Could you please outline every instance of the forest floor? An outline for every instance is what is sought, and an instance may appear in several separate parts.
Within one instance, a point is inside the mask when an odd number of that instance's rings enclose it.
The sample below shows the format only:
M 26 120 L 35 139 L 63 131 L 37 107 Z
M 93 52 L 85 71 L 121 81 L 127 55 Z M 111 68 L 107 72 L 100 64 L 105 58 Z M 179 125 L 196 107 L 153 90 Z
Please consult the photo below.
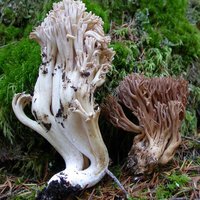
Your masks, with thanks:
M 168 165 L 158 167 L 152 175 L 145 177 L 135 177 L 128 172 L 124 166 L 115 166 L 109 168 L 119 180 L 129 194 L 128 200 L 143 199 L 154 199 L 187 200 L 200 199 L 200 141 L 194 138 L 184 137 L 181 145 L 174 159 Z M 12 176 L 5 175 L 0 178 L 5 180 L 1 180 L 0 189 L 0 200 L 30 200 L 35 198 L 36 192 L 44 187 L 46 180 L 35 182 L 31 180 Z M 126 199 L 124 193 L 112 179 L 107 174 L 99 184 L 92 188 L 82 191 L 78 196 L 73 198 L 77 200 L 121 200 Z

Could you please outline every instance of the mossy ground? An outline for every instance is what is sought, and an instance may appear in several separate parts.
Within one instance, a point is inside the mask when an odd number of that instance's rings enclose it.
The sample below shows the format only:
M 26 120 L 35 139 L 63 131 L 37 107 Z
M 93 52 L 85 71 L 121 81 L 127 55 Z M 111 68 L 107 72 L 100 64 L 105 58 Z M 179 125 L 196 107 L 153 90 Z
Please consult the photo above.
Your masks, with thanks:
M 146 177 L 135 177 L 128 172 L 124 166 L 110 166 L 111 170 L 120 181 L 129 194 L 129 200 L 141 199 L 139 200 L 156 199 L 160 200 L 169 199 L 199 199 L 200 197 L 200 159 L 200 141 L 196 141 L 185 139 L 183 139 L 182 143 L 174 159 L 170 163 L 165 166 L 160 166 L 153 174 Z M 1 175 L 0 189 L 1 199 L 22 200 L 34 200 L 37 192 L 43 188 L 51 173 L 47 171 L 47 175 L 44 179 L 35 181 L 21 177 L 19 178 L 7 175 Z M 78 196 L 71 197 L 72 199 L 81 200 L 119 200 L 125 199 L 124 193 L 110 177 L 106 175 L 101 182 L 94 187 L 83 191 Z

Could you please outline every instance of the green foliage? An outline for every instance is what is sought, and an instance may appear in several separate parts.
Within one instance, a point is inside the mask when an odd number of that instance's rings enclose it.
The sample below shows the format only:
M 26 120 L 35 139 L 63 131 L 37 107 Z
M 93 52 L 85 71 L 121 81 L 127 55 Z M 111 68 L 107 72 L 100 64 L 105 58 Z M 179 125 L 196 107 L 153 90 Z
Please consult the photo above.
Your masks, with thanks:
M 7 28 L 4 24 L 0 24 L 0 46 L 4 45 L 11 41 L 13 41 L 20 38 L 22 34 L 21 30 L 20 29 L 13 26 L 8 26 Z
M 6 46 L 0 49 L 0 105 L 0 125 L 1 135 L 3 134 L 5 136 L 5 140 L 9 140 L 15 147 L 17 142 L 20 141 L 22 151 L 29 149 L 28 146 L 31 142 L 32 147 L 36 143 L 36 139 L 33 139 L 33 135 L 26 133 L 27 129 L 17 121 L 13 112 L 11 106 L 12 99 L 15 93 L 22 92 L 24 91 L 29 93 L 33 90 L 36 79 L 38 72 L 38 67 L 40 63 L 40 48 L 36 43 L 31 41 L 27 39 L 22 39 L 22 40 Z M 30 162 L 26 162 L 25 155 L 21 155 L 21 158 L 16 159 L 22 163 L 16 163 L 16 165 L 20 165 L 20 169 L 23 169 L 23 173 L 32 171 L 37 175 L 41 174 L 41 165 L 37 165 Z M 27 167 L 26 169 L 20 164 L 27 163 Z
M 1 6 L 1 13 L 0 22 L 8 26 L 8 25 L 12 25 L 16 27 L 21 27 L 25 28 L 28 23 L 33 22 L 36 17 L 38 10 L 39 12 L 44 2 L 42 1 L 34 0 L 36 1 L 18 0 L 12 0 L 6 1 L 8 0 L 3 0 L 0 2 Z
M 187 185 L 191 179 L 185 174 L 180 174 L 172 173 L 172 174 L 166 177 L 164 177 L 168 180 L 166 184 L 164 186 L 163 184 L 158 187 L 157 186 L 156 193 L 156 199 L 168 199 L 173 196 L 176 192 L 178 189 L 179 191 L 184 188 L 183 187 Z
M 36 79 L 36 76 L 40 62 L 40 51 L 39 47 L 36 43 L 31 41 L 27 39 L 24 39 L 14 44 L 9 45 L 6 47 L 2 49 L 0 49 L 0 63 L 2 74 L 2 76 L 0 80 L 1 84 L 0 95 L 0 105 L 4 106 L 10 104 L 12 98 L 14 93 L 28 90 L 29 92 L 31 87 L 32 88 Z
M 99 3 L 99 4 L 108 15 L 109 19 L 109 21 L 115 23 L 119 25 L 124 23 L 124 21 L 130 21 L 134 15 L 135 11 L 136 11 L 137 7 L 136 8 L 137 3 L 136 1 L 124 0 L 114 0 L 116 1 L 108 0 L 95 0 L 93 1 Z
M 6 108 L 2 107 L 0 107 L 0 128 L 1 132 L 0 134 L 3 134 L 5 138 L 5 139 L 10 141 L 10 143 L 13 143 L 13 138 L 14 138 L 13 134 L 14 132 L 13 128 L 10 123 L 10 121 L 11 123 L 10 118 L 7 111 L 8 111 L 7 106 Z
M 10 196 L 10 200 L 35 200 L 35 198 L 37 194 L 37 192 L 43 189 L 45 185 L 39 186 L 38 185 L 33 183 L 34 184 L 27 184 L 23 182 L 26 181 L 22 179 L 21 181 L 19 178 L 17 183 L 16 181 L 16 185 L 20 186 L 18 187 L 23 187 L 20 185 L 26 186 L 20 190 L 22 191 L 20 191 L 15 195 L 11 197 Z
M 47 0 L 43 1 L 40 5 L 39 3 L 40 6 L 40 9 L 37 9 L 36 16 L 34 20 L 33 21 L 32 19 L 33 23 L 40 24 L 45 17 L 48 12 L 52 9 L 53 3 L 60 1 L 58 0 Z
M 115 79 L 117 83 L 113 83 L 113 86 L 117 85 L 118 81 L 122 79 L 126 75 L 133 72 L 139 72 L 151 77 L 152 76 L 158 76 L 179 75 L 182 74 L 183 76 L 186 69 L 184 61 L 181 55 L 175 54 L 173 52 L 173 48 L 179 44 L 174 44 L 165 38 L 163 38 L 160 42 L 157 38 L 154 40 L 160 44 L 153 46 L 150 41 L 153 40 L 148 30 L 144 30 L 147 23 L 150 27 L 150 21 L 147 14 L 143 14 L 140 10 L 135 13 L 135 21 L 125 26 L 117 26 L 111 33 L 112 38 L 113 38 L 111 46 L 115 50 L 116 54 L 113 63 L 115 69 L 110 77 L 116 77 Z M 110 84 L 109 87 L 112 87 Z
M 1 10 L 0 11 L 0 46 L 4 45 L 11 41 L 16 40 L 18 40 L 23 37 L 27 37 L 35 24 L 39 24 L 44 18 L 50 9 L 52 9 L 52 6 L 54 2 L 58 2 L 60 0 L 49 0 L 41 1 L 35 0 L 37 1 L 17 0 L 12 0 L 8 1 L 6 0 L 2 0 L 0 3 Z
M 181 129 L 181 133 L 185 135 L 196 135 L 197 133 L 197 121 L 196 114 L 194 110 L 191 111 L 187 110 L 185 116 L 185 118 L 182 124 Z
M 118 178 L 120 178 L 120 177 L 122 174 L 121 166 L 117 165 L 116 165 L 112 167 L 111 170 L 114 175 Z
M 194 61 L 192 62 L 190 67 L 187 72 L 187 79 L 189 82 L 190 83 L 189 88 L 190 92 L 189 101 L 189 108 L 192 109 L 197 109 L 200 104 L 200 65 L 199 60 L 200 62 L 199 58 L 197 61 Z
M 198 57 L 200 54 L 200 37 L 198 29 L 190 23 L 187 18 L 187 12 L 188 2 L 187 0 L 167 1 L 159 1 L 155 0 L 151 1 L 144 0 L 140 1 L 118 0 L 117 1 L 101 0 L 97 0 L 105 10 L 108 13 L 109 19 L 118 24 L 118 25 L 132 21 L 133 17 L 134 17 L 138 27 L 140 30 L 148 32 L 149 36 L 149 40 L 151 47 L 155 48 L 159 48 L 162 43 L 166 41 L 173 46 L 173 54 L 179 54 L 184 55 L 184 60 L 189 61 L 194 58 Z M 196 0 L 191 1 L 191 6 L 194 10 L 190 10 L 190 15 L 194 15 L 194 12 L 200 8 L 200 5 Z
M 45 170 L 47 170 L 47 167 L 50 167 L 46 164 L 49 164 L 49 159 L 51 159 L 53 163 L 54 160 L 51 157 L 47 151 L 38 149 L 38 150 L 35 151 L 33 150 L 34 146 L 42 148 L 40 147 L 43 145 L 39 144 L 35 145 L 32 144 L 32 148 L 30 148 L 30 151 L 32 152 L 25 153 L 21 155 L 21 159 L 17 160 L 16 161 L 14 165 L 12 166 L 12 170 L 13 172 L 17 171 L 18 173 L 30 178 L 40 179 L 44 177 Z
M 0 66 L 2 77 L 1 75 L 0 84 L 0 105 L 3 106 L 9 106 L 14 93 L 22 91 L 29 91 L 30 93 L 31 88 L 33 88 L 36 78 L 38 71 L 38 67 L 40 63 L 40 49 L 38 45 L 34 42 L 33 42 L 28 39 L 23 39 L 23 40 L 7 46 L 4 48 L 0 49 Z
M 115 58 L 113 64 L 118 68 L 116 69 L 120 71 L 120 75 L 122 79 L 123 78 L 123 74 L 126 75 L 127 73 L 132 71 L 134 66 L 135 56 L 133 54 L 133 50 L 137 51 L 138 50 L 136 46 L 133 45 L 135 44 L 129 44 L 129 45 L 126 43 L 116 42 L 110 46 L 114 48 L 113 49 L 116 53 Z
M 17 200 L 35 200 L 36 194 L 38 190 L 42 190 L 43 189 L 45 185 L 39 185 L 35 183 L 27 183 L 27 178 L 25 177 L 8 177 L 7 175 L 8 171 L 4 170 L 5 169 L 0 168 L 0 175 L 1 193 L 1 197 L 2 199 Z M 10 186 L 6 187 L 6 185 L 8 182 Z M 9 187 L 9 191 L 8 189 Z
M 150 26 L 146 26 L 147 29 L 151 36 L 153 36 L 153 41 L 150 43 L 155 45 L 154 40 L 156 35 L 157 41 L 159 41 L 159 35 L 162 35 L 162 39 L 167 38 L 171 42 L 175 44 L 179 44 L 174 47 L 173 50 L 176 54 L 186 55 L 184 59 L 189 61 L 193 58 L 199 57 L 200 53 L 200 36 L 199 32 L 196 27 L 189 23 L 188 19 L 186 18 L 187 4 L 188 0 L 166 1 L 155 1 L 157 0 L 150 1 L 142 0 L 140 3 L 140 8 L 144 13 L 148 8 L 150 22 Z
M 147 198 L 138 197 L 136 198 L 132 197 L 128 197 L 127 200 L 146 200 Z
M 187 12 L 187 17 L 191 23 L 197 26 L 197 28 L 199 28 L 200 29 L 199 23 L 200 21 L 200 1 L 196 0 L 191 0 L 188 2 L 189 4 Z

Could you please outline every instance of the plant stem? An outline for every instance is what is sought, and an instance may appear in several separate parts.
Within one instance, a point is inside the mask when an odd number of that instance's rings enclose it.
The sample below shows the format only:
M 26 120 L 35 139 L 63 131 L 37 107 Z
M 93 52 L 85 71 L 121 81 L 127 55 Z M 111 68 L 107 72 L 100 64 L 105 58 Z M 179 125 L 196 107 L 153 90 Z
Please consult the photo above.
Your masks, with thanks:
M 129 198 L 129 194 L 128 193 L 124 187 L 113 173 L 108 169 L 106 169 L 106 173 L 111 177 L 118 186 L 124 193 L 127 199 Z

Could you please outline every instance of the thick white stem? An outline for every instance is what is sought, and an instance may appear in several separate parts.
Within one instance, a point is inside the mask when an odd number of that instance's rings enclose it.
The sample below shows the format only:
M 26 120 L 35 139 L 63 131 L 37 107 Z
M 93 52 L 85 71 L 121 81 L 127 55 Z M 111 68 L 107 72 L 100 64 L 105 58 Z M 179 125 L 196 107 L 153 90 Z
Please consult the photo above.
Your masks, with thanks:
M 90 162 L 90 166 L 84 170 L 78 170 L 80 171 L 74 170 L 76 169 L 70 171 L 67 169 L 55 175 L 50 179 L 49 183 L 55 180 L 59 181 L 62 177 L 63 178 L 72 185 L 76 186 L 80 184 L 81 188 L 90 187 L 94 185 L 101 180 L 101 179 L 106 173 L 106 169 L 108 168 L 109 158 L 107 150 L 103 142 L 98 126 L 98 112 L 95 117 L 90 119 L 81 126 L 78 127 L 76 124 L 78 122 L 74 119 L 78 119 L 77 115 L 79 115 L 79 113 L 72 113 L 72 115 L 75 115 L 73 120 L 71 120 L 69 130 L 74 131 L 72 135 L 67 135 L 68 139 L 76 146 L 78 150 L 84 154 L 85 156 L 89 158 Z M 79 124 L 83 119 L 79 118 Z M 84 132 L 88 134 L 87 135 L 83 134 Z M 80 138 L 80 134 L 81 136 L 81 141 Z
M 51 129 L 48 131 L 37 122 L 29 118 L 24 112 L 24 110 L 25 106 L 31 102 L 32 98 L 29 94 L 19 93 L 14 96 L 12 103 L 13 110 L 17 118 L 25 125 L 37 132 L 45 138 L 59 153 L 63 158 L 65 162 L 66 168 L 66 169 L 71 168 L 69 169 L 74 168 L 80 171 L 83 167 L 83 158 L 82 154 L 78 151 L 77 150 L 67 138 L 62 136 L 57 135 L 57 133 L 59 129 L 58 125 L 55 123 L 51 124 Z M 74 162 L 75 159 L 78 162 Z

